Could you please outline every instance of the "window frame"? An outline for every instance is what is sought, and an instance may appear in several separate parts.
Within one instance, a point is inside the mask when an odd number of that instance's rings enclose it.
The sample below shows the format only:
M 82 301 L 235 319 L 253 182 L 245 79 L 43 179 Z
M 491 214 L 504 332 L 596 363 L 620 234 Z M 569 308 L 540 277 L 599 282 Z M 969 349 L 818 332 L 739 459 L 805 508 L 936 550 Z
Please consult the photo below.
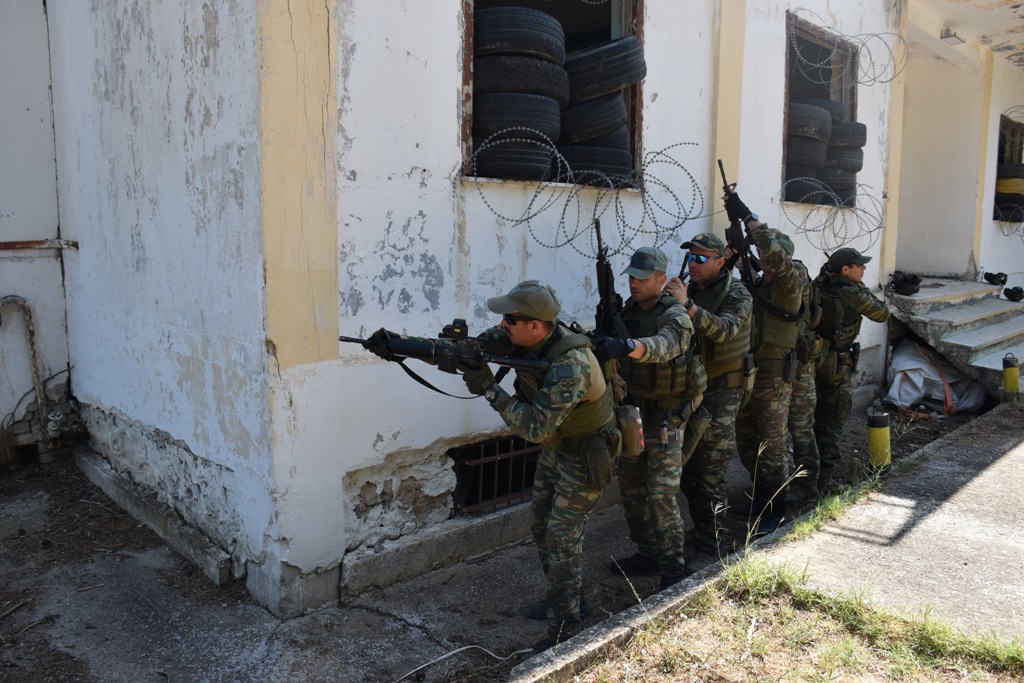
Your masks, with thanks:
M 537 183 L 541 181 L 521 181 L 472 175 L 473 139 L 472 135 L 473 113 L 474 10 L 475 0 L 463 0 L 462 10 L 464 28 L 462 70 L 462 113 L 460 125 L 460 144 L 463 162 L 460 173 L 461 180 Z M 646 0 L 609 0 L 611 7 L 610 25 L 613 39 L 634 35 L 644 46 L 644 9 Z M 630 87 L 627 102 L 628 120 L 634 169 L 640 169 L 643 152 L 642 138 L 643 122 L 643 80 Z M 505 6 L 521 6 L 516 0 L 509 0 Z
M 828 30 L 799 17 L 790 11 L 786 12 L 786 36 L 784 100 L 782 147 L 781 183 L 786 184 L 786 177 L 789 118 L 789 107 L 791 99 L 794 52 L 792 32 L 799 38 L 826 49 L 834 48 L 834 53 L 829 68 L 831 72 L 827 98 L 842 102 L 846 110 L 847 120 L 851 122 L 857 122 L 858 93 L 856 76 L 859 66 L 859 50 L 855 44 Z M 819 206 L 821 203 L 797 202 L 792 203 Z M 843 66 L 844 61 L 846 66 L 837 73 L 837 67 Z M 840 98 L 833 97 L 838 91 Z

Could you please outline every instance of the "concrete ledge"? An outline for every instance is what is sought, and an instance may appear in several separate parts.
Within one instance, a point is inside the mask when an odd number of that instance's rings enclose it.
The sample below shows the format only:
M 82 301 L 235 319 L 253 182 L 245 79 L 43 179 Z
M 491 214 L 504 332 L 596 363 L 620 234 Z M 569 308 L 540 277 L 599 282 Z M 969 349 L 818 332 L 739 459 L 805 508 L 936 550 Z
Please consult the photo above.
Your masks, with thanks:
M 171 548 L 198 566 L 209 579 L 219 586 L 229 583 L 231 579 L 231 557 L 196 529 L 183 523 L 175 511 L 157 501 L 154 495 L 139 487 L 126 476 L 113 471 L 107 462 L 85 447 L 79 447 L 74 450 L 75 463 L 90 481 L 97 486 L 120 507 L 151 529 Z
M 345 555 L 342 570 L 342 591 L 352 597 L 369 589 L 383 587 L 424 574 L 435 569 L 488 553 L 502 546 L 521 541 L 530 537 L 530 504 L 525 504 L 479 518 L 460 518 L 413 536 L 401 539 L 382 549 L 354 551 Z M 621 502 L 617 481 L 613 481 L 606 489 L 594 511 L 599 510 Z

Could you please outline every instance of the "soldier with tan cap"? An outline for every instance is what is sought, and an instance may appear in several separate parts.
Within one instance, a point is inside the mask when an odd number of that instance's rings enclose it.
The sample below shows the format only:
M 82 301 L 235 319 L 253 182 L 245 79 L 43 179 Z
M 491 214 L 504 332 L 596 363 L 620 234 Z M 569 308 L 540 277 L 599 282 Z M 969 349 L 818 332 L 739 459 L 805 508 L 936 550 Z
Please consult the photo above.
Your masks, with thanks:
M 436 343 L 472 346 L 492 354 L 550 361 L 547 371 L 517 369 L 513 395 L 504 391 L 487 365 L 463 375 L 470 392 L 483 396 L 515 435 L 542 446 L 536 469 L 532 500 L 532 531 L 548 586 L 546 601 L 548 635 L 533 647 L 538 652 L 574 635 L 581 629 L 580 614 L 584 528 L 597 502 L 612 477 L 613 464 L 621 449 L 621 436 L 615 422 L 612 393 L 586 335 L 574 333 L 556 319 L 562 306 L 551 287 L 534 279 L 517 284 L 507 294 L 486 300 L 489 310 L 502 316 L 501 323 L 470 340 L 440 339 Z M 386 343 L 369 345 L 368 349 L 389 360 Z M 381 329 L 370 338 L 383 341 L 396 334 Z

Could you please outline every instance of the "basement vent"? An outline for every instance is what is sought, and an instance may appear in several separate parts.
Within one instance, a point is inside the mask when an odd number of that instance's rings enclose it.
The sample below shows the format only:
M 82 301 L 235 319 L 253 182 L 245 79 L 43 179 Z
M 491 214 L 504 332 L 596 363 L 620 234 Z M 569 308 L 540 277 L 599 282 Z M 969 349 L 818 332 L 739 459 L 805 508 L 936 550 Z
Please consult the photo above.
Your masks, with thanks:
M 530 500 L 532 496 L 532 484 L 541 447 L 513 436 L 448 450 L 447 454 L 453 458 L 456 477 L 456 486 L 454 495 L 455 515 L 477 515 L 502 509 Z

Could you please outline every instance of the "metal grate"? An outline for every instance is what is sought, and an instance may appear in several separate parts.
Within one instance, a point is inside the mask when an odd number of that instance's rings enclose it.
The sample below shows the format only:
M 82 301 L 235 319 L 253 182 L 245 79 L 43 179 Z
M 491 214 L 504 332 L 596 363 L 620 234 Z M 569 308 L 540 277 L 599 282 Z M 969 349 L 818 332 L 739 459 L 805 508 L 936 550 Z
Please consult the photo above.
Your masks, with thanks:
M 532 485 L 540 447 L 517 437 L 512 436 L 452 449 L 447 454 L 453 458 L 456 477 L 454 500 L 456 514 L 476 515 L 501 509 L 530 500 L 532 496 Z

